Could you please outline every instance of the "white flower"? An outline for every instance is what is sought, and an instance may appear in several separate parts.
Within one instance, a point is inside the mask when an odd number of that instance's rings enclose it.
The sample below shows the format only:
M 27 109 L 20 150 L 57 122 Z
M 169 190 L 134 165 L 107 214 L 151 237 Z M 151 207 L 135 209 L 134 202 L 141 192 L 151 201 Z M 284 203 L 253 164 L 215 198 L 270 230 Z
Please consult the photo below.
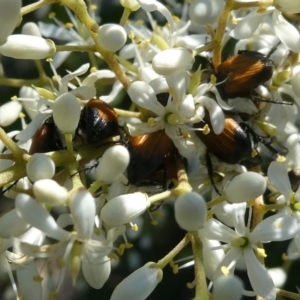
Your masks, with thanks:
M 55 124 L 59 129 L 63 133 L 74 133 L 78 125 L 80 117 L 81 110 L 81 106 L 79 102 L 76 98 L 72 93 L 66 93 L 59 96 L 55 101 L 53 105 L 53 116 Z
M 214 300 L 238 300 L 242 299 L 243 291 L 243 282 L 238 277 L 230 275 L 231 276 L 221 276 L 214 282 L 214 286 L 213 293 Z
M 4 44 L 5 43 L 8 36 L 13 32 L 19 21 L 22 4 L 22 0 L 1 0 L 0 3 L 0 22 L 1 26 L 0 37 L 0 45 Z
M 29 160 L 26 165 L 26 169 L 27 175 L 31 181 L 36 181 L 42 179 L 48 179 L 52 178 L 55 173 L 55 165 L 52 159 L 46 155 L 42 153 L 34 153 Z
M 162 279 L 163 275 L 162 269 L 158 267 L 155 263 L 149 263 L 132 273 L 127 277 L 120 283 L 118 285 L 115 289 L 110 299 L 111 300 L 121 300 L 125 299 L 136 300 L 143 300 L 147 298 L 155 288 Z
M 100 45 L 108 51 L 115 52 L 119 50 L 125 45 L 127 37 L 126 32 L 122 26 L 115 24 L 106 24 L 99 27 L 97 40 Z
M 297 234 L 298 228 L 297 220 L 285 214 L 279 214 L 266 218 L 260 223 L 250 232 L 249 228 L 245 226 L 245 219 L 246 203 L 242 204 L 233 204 L 235 208 L 232 212 L 231 216 L 234 223 L 234 230 L 226 226 L 219 221 L 214 219 L 209 220 L 201 231 L 202 235 L 209 239 L 220 241 L 224 243 L 223 248 L 228 250 L 224 258 L 219 265 L 214 276 L 214 281 L 222 275 L 221 268 L 226 267 L 232 273 L 234 272 L 236 261 L 242 257 L 245 261 L 249 279 L 255 294 L 267 299 L 272 300 L 276 299 L 276 293 L 274 285 L 267 271 L 257 259 L 254 253 L 256 251 L 263 256 L 263 250 L 258 248 L 256 244 L 260 242 L 264 243 L 272 241 L 281 241 L 293 238 Z
M 157 131 L 161 129 L 165 129 L 166 134 L 170 137 L 181 155 L 185 157 L 194 157 L 198 150 L 195 144 L 198 140 L 190 129 L 188 124 L 191 120 L 191 116 L 195 116 L 195 109 L 193 101 L 190 101 L 191 95 L 186 95 L 186 81 L 184 73 L 178 73 L 169 76 L 165 79 L 163 78 L 159 78 L 151 83 L 154 87 L 147 83 L 142 81 L 136 81 L 132 83 L 128 90 L 128 93 L 131 98 L 131 100 L 139 106 L 155 114 L 155 117 L 149 119 L 148 123 L 134 124 L 127 124 L 129 130 L 131 135 L 135 136 Z M 166 105 L 162 105 L 158 100 L 156 95 L 167 91 L 161 90 L 168 86 L 174 93 L 172 96 L 170 95 Z M 186 139 L 185 135 L 189 135 L 190 137 Z
M 279 10 L 286 13 L 299 13 L 300 11 L 300 4 L 298 1 L 290 0 L 274 0 L 274 1 L 273 5 Z
M 61 186 L 56 182 L 54 180 L 48 179 L 43 179 L 35 182 L 33 186 L 33 191 L 36 198 L 39 202 L 51 205 L 61 205 L 65 204 L 68 198 L 68 193 L 66 188 Z
M 236 203 L 247 202 L 253 200 L 260 196 L 265 192 L 266 188 L 266 181 L 263 176 L 257 173 L 253 172 L 246 172 L 236 176 L 225 188 L 224 193 L 230 203 Z
M 6 56 L 11 57 L 17 59 L 34 59 L 32 60 L 45 59 L 54 56 L 56 51 L 55 44 L 51 40 L 47 40 L 43 38 L 36 36 L 20 34 L 17 34 L 8 36 L 6 43 L 0 46 L 0 53 Z
M 130 222 L 145 212 L 149 208 L 150 204 L 146 195 L 142 193 L 138 192 L 137 193 L 121 195 L 116 197 L 112 199 L 102 208 L 100 216 L 103 221 L 107 224 L 111 226 L 117 226 L 125 224 Z
M 191 52 L 184 48 L 171 48 L 173 49 L 168 49 L 158 53 L 153 59 L 152 64 L 153 70 L 160 75 L 167 76 L 179 72 L 190 69 L 191 66 L 194 60 L 193 56 Z
M 196 0 L 191 3 L 191 4 L 189 8 L 189 16 L 192 22 L 198 25 L 214 24 L 217 20 L 224 7 L 224 2 L 219 0 Z
M 106 150 L 100 160 L 99 164 L 96 169 L 96 173 L 97 179 L 103 182 L 110 184 L 114 182 L 126 169 L 129 163 L 130 157 L 128 150 L 123 146 L 119 145 L 115 145 Z
M 174 207 L 175 213 L 175 218 L 179 226 L 183 229 L 187 231 L 192 232 L 196 231 L 201 228 L 202 228 L 206 220 L 206 214 L 207 210 L 205 201 L 200 195 L 194 192 L 189 192 L 183 194 L 176 199 Z
M 16 118 L 18 118 L 22 108 L 22 105 L 17 101 L 10 101 L 0 106 L 0 126 L 5 127 L 10 125 L 18 119 Z

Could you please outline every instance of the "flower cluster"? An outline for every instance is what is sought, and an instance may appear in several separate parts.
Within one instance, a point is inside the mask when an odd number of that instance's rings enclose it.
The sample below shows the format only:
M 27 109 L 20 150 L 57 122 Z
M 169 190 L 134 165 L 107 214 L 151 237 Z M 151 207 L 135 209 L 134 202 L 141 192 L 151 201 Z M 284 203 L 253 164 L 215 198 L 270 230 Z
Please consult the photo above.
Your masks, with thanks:
M 68 276 L 76 286 L 81 276 L 93 289 L 101 289 L 115 270 L 116 261 L 138 248 L 131 235 L 134 231 L 143 237 L 143 228 L 138 228 L 137 223 L 148 222 L 147 213 L 151 215 L 152 225 L 166 224 L 174 218 L 178 226 L 172 229 L 184 234 L 181 242 L 157 261 L 143 257 L 147 261 L 122 281 L 115 282 L 110 299 L 146 299 L 163 279 L 163 272 L 170 264 L 175 274 L 190 265 L 194 266 L 195 280 L 188 286 L 194 289 L 195 299 L 241 299 L 245 296 L 274 300 L 279 295 L 296 299 L 295 291 L 281 290 L 288 275 L 286 264 L 281 266 L 281 275 L 275 275 L 264 260 L 273 248 L 264 248 L 264 244 L 285 241 L 285 262 L 299 258 L 300 248 L 300 135 L 298 114 L 300 103 L 300 34 L 298 29 L 300 5 L 296 0 L 198 0 L 190 1 L 120 0 L 117 6 L 123 13 L 120 20 L 103 23 L 99 0 L 41 0 L 22 7 L 22 0 L 0 0 L 0 50 L 3 60 L 22 62 L 33 60 L 39 75 L 32 80 L 32 73 L 19 80 L 0 75 L 0 85 L 19 88 L 18 95 L 12 95 L 11 101 L 0 102 L 0 201 L 10 200 L 11 208 L 2 212 L 0 219 L 1 271 L 8 273 L 15 299 L 56 299 L 61 293 Z M 63 8 L 69 21 L 64 23 L 51 12 L 47 21 L 43 13 Z M 235 269 L 243 270 L 250 284 L 248 289 L 236 274 Z M 35 14 L 36 23 L 20 20 L 27 14 Z M 192 255 L 182 258 L 183 249 L 190 247 Z M 165 217 L 159 210 L 168 212 Z

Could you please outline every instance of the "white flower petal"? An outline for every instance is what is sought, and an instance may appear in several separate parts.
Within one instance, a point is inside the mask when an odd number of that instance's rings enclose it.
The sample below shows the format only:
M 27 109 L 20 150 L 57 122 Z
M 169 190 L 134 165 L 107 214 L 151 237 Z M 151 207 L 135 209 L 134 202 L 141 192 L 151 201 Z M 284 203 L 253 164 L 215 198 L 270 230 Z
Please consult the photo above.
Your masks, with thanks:
M 28 223 L 33 226 L 39 229 L 49 236 L 60 241 L 65 241 L 69 239 L 70 233 L 60 228 L 52 217 L 45 208 L 40 205 L 33 199 L 29 196 L 25 194 L 18 194 L 15 201 L 16 209 L 18 215 Z
M 205 237 L 209 239 L 216 240 L 227 243 L 231 243 L 232 240 L 238 237 L 239 237 L 237 233 L 236 232 L 219 221 L 215 219 L 210 219 L 210 220 L 206 222 L 204 229 L 201 231 Z
M 89 260 L 83 260 L 82 263 L 82 268 L 83 274 L 86 280 L 90 286 L 96 289 L 99 289 L 103 287 L 109 277 L 111 270 L 111 263 L 110 259 L 106 256 L 100 259 L 96 262 L 90 263 Z
M 256 294 L 268 300 L 276 300 L 276 291 L 272 280 L 267 271 L 264 267 L 257 259 L 254 254 L 253 250 L 249 248 L 244 250 L 244 255 L 247 267 L 247 271 L 251 285 Z
M 279 11 L 275 10 L 273 13 L 273 17 L 272 18 L 274 26 L 275 32 L 282 42 L 286 47 L 294 52 L 299 52 L 300 50 L 300 35 L 298 31 L 293 25 L 286 21 L 282 15 Z
M 94 227 L 94 218 L 96 213 L 96 209 L 95 200 L 92 196 L 90 192 L 86 190 L 81 190 L 72 195 L 70 202 L 70 209 L 74 220 L 75 228 L 78 232 L 79 238 L 86 240 L 90 239 L 92 235 Z
M 22 299 L 27 300 L 27 299 L 38 300 L 42 299 L 42 284 L 40 281 L 34 280 L 34 278 L 40 275 L 38 271 L 34 261 L 31 262 L 31 263 L 25 266 L 25 268 L 19 269 L 17 269 L 16 273 L 18 281 L 18 286 L 20 290 L 19 292 Z
M 245 39 L 252 35 L 254 32 L 262 22 L 263 19 L 265 15 L 263 14 L 258 14 L 256 10 L 238 21 L 237 25 L 230 33 L 230 35 L 234 38 L 238 40 Z
M 140 81 L 134 81 L 130 86 L 127 92 L 132 101 L 136 104 L 157 114 L 158 115 L 160 115 L 164 113 L 164 108 L 158 101 L 153 89 L 152 88 L 148 83 Z
M 22 234 L 31 227 L 30 226 L 30 225 L 21 218 L 19 216 L 17 213 L 16 209 L 13 209 L 1 216 L 0 221 L 0 237 L 3 238 L 8 238 L 12 236 L 18 236 Z
M 173 73 L 181 72 L 184 70 L 189 70 L 194 60 L 193 55 L 191 52 L 184 48 L 173 48 L 169 49 L 163 51 L 156 54 L 152 61 L 152 66 L 155 72 L 161 75 L 165 76 L 170 75 Z
M 299 227 L 297 220 L 295 218 L 283 213 L 278 214 L 274 215 L 265 219 L 257 225 L 254 229 L 250 234 L 249 237 L 254 244 L 259 241 L 261 242 L 278 241 L 282 241 L 287 240 L 292 238 L 298 233 Z
M 292 192 L 291 186 L 287 173 L 286 165 L 284 163 L 276 162 L 278 161 L 274 161 L 269 165 L 268 172 L 268 178 L 272 185 L 279 191 L 284 195 L 286 201 L 289 201 L 289 197 Z

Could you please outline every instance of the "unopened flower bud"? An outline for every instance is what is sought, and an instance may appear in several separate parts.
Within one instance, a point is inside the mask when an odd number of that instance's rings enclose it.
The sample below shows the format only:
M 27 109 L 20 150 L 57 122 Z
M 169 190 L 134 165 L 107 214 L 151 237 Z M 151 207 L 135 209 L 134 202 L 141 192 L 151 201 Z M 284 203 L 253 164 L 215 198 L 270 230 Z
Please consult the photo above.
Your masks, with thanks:
M 4 126 L 3 127 L 11 125 L 12 123 L 16 121 L 18 117 L 20 112 L 21 112 L 22 106 L 18 101 L 10 101 L 0 106 L 0 126 Z
M 97 179 L 101 181 L 109 184 L 116 180 L 119 175 L 123 173 L 126 169 L 129 163 L 130 157 L 128 150 L 123 146 L 119 145 L 115 145 L 106 150 L 102 157 L 96 170 L 96 175 Z
M 238 300 L 242 299 L 243 293 L 243 284 L 241 280 L 238 277 L 229 275 L 231 276 L 221 276 L 216 280 L 214 284 L 213 297 L 214 300 Z
M 247 172 L 236 176 L 225 188 L 225 195 L 230 203 L 238 203 L 247 202 L 255 199 L 260 196 L 265 192 L 266 188 L 266 181 L 263 176 L 257 173 L 253 172 Z
M 196 0 L 191 3 L 191 4 L 189 8 L 189 15 L 192 22 L 198 25 L 202 25 L 211 24 L 215 23 L 219 17 L 221 12 L 222 12 L 224 5 L 224 1 L 220 0 Z
M 183 194 L 176 199 L 174 208 L 175 210 L 175 218 L 180 227 L 185 230 L 191 232 L 197 231 L 198 229 L 202 228 L 206 220 L 206 214 L 207 210 L 205 202 L 203 198 L 198 194 L 194 192 L 189 192 Z
M 17 59 L 34 59 L 32 60 L 45 59 L 51 57 L 53 57 L 56 51 L 55 44 L 51 40 L 47 40 L 43 38 L 37 36 L 18 34 L 8 36 L 6 43 L 0 46 L 0 53 L 7 57 L 11 57 Z
M 113 292 L 112 296 L 111 296 L 110 300 L 121 300 L 125 299 L 136 300 L 146 299 L 152 292 L 156 288 L 157 284 L 161 281 L 163 276 L 163 272 L 161 268 L 157 267 L 156 263 L 149 263 L 132 273 L 121 282 L 117 286 Z
M 55 205 L 61 205 L 65 204 L 68 198 L 68 192 L 66 188 L 59 185 L 56 181 L 49 179 L 43 179 L 35 182 L 33 186 L 33 190 L 35 197 L 39 202 L 49 204 L 54 206 Z
M 71 93 L 64 93 L 58 97 L 55 101 L 53 105 L 53 115 L 54 121 L 56 125 L 62 133 L 72 133 L 76 130 L 80 118 L 81 108 L 80 104 L 76 97 Z
M 160 75 L 166 76 L 180 71 L 186 70 L 190 68 L 194 60 L 193 56 L 191 52 L 184 48 L 171 48 L 173 49 L 168 49 L 158 53 L 153 59 L 152 64 L 153 69 Z
M 107 224 L 111 226 L 116 226 L 125 224 L 130 222 L 145 212 L 150 205 L 147 197 L 144 193 L 137 192 L 137 193 L 121 195 L 112 199 L 102 208 L 101 213 L 101 219 Z
M 0 29 L 1 27 L 0 34 L 0 45 L 4 44 L 6 41 L 8 36 L 12 33 L 19 22 L 21 18 L 20 11 L 21 13 L 22 1 L 20 0 L 0 0 Z
M 29 35 L 41 37 L 41 32 L 37 24 L 33 22 L 27 22 L 27 24 L 26 22 L 22 28 L 22 34 L 27 35 Z
M 106 24 L 99 27 L 97 40 L 100 45 L 108 51 L 115 52 L 119 50 L 124 46 L 126 42 L 127 36 L 125 29 L 121 26 L 117 24 Z
M 30 180 L 34 182 L 43 179 L 48 179 L 52 178 L 55 173 L 55 165 L 52 159 L 46 155 L 42 153 L 34 153 L 29 160 L 26 165 L 26 169 L 27 175 Z

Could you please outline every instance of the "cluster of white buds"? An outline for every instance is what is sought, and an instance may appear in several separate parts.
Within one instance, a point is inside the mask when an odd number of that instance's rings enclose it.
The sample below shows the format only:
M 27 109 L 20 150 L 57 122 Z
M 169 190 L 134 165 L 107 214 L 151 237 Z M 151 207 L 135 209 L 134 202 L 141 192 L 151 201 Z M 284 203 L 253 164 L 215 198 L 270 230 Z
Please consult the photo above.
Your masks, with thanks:
M 291 261 L 300 258 L 300 84 L 300 37 L 299 22 L 300 4 L 298 0 L 196 0 L 192 1 L 140 0 L 100 1 L 49 0 L 37 1 L 27 5 L 20 0 L 0 0 L 0 86 L 0 138 L 0 271 L 9 277 L 11 286 L 2 275 L 0 279 L 0 299 L 55 299 L 70 291 L 70 300 L 78 290 L 85 299 L 88 285 L 96 290 L 96 298 L 109 294 L 112 300 L 172 299 L 176 294 L 203 300 L 239 300 L 246 296 L 272 300 L 282 297 L 297 298 L 298 290 L 285 291 L 281 288 L 299 274 L 290 274 Z M 182 269 L 190 266 L 190 276 L 196 279 L 186 287 L 185 274 L 176 285 L 169 286 L 166 269 L 171 266 L 174 273 L 183 274 Z M 277 269 L 271 269 L 266 256 L 285 257 L 285 262 L 277 261 Z M 236 268 L 243 272 L 250 285 L 245 283 Z M 65 11 L 64 24 L 60 19 L 63 7 Z M 33 22 L 26 22 L 28 14 Z M 126 272 L 120 271 L 126 265 Z

